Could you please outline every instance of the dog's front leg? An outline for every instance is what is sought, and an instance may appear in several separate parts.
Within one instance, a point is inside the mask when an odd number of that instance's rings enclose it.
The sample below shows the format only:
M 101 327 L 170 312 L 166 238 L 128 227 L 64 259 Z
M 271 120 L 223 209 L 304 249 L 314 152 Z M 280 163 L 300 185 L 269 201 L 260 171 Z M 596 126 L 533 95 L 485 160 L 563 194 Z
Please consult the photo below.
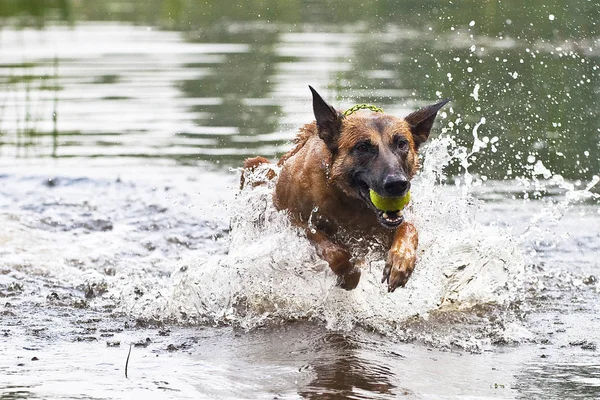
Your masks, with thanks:
M 388 291 L 393 292 L 399 286 L 404 287 L 414 268 L 416 260 L 416 252 L 418 244 L 418 234 L 416 228 L 408 222 L 404 222 L 397 230 L 394 236 L 393 242 L 388 254 L 386 265 L 384 269 L 382 283 L 388 281 Z
M 329 264 L 329 266 L 338 277 L 338 285 L 344 289 L 348 290 L 352 290 L 358 285 L 360 278 L 360 269 L 355 267 L 351 261 L 351 255 L 349 251 L 345 246 L 335 243 L 322 232 L 318 230 L 307 228 L 307 238 L 315 245 L 318 255 Z

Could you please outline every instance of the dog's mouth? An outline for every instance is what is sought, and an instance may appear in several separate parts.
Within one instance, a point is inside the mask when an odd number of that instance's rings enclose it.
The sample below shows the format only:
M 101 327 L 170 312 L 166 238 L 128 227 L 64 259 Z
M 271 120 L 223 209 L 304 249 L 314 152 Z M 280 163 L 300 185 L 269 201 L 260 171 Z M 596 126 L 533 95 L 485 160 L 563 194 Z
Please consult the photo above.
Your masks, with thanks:
M 378 209 L 373 203 L 370 198 L 369 192 L 370 190 L 369 186 L 364 182 L 359 182 L 360 188 L 358 192 L 363 201 L 374 211 L 377 217 L 379 223 L 384 227 L 392 229 L 396 228 L 401 225 L 404 221 L 404 217 L 401 210 L 389 211 L 383 211 Z
M 385 211 L 376 210 L 376 214 L 381 225 L 382 225 L 388 228 L 396 228 L 404 222 L 404 217 L 401 211 L 397 210 L 398 211 L 391 211 L 383 212 Z

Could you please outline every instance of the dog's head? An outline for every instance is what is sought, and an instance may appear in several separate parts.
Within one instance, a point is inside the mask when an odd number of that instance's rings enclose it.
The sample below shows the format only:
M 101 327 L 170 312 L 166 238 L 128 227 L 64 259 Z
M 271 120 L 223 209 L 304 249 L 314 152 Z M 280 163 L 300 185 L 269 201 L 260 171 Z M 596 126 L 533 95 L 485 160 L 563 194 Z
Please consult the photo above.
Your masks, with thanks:
M 392 198 L 404 196 L 410 190 L 410 181 L 414 176 L 419 166 L 417 152 L 421 144 L 428 139 L 437 111 L 450 100 L 445 100 L 418 110 L 403 118 L 399 118 L 382 113 L 370 112 L 359 112 L 346 116 L 325 102 L 315 90 L 309 86 L 313 95 L 313 107 L 319 136 L 325 143 L 331 154 L 329 179 L 349 196 L 360 199 L 376 212 L 379 221 L 384 227 L 395 228 L 404 221 L 401 212 L 383 212 L 373 205 L 370 196 L 370 190 L 375 191 L 379 196 Z

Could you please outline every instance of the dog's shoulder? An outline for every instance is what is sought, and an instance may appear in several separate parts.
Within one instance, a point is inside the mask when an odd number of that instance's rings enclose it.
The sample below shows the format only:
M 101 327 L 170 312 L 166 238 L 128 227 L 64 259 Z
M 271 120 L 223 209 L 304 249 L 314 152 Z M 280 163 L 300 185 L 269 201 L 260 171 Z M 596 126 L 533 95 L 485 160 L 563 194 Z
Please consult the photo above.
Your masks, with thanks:
M 282 166 L 287 160 L 297 154 L 311 139 L 316 138 L 318 139 L 318 130 L 315 120 L 311 123 L 307 124 L 300 128 L 298 133 L 292 142 L 296 145 L 292 149 L 282 156 L 278 163 L 278 166 Z

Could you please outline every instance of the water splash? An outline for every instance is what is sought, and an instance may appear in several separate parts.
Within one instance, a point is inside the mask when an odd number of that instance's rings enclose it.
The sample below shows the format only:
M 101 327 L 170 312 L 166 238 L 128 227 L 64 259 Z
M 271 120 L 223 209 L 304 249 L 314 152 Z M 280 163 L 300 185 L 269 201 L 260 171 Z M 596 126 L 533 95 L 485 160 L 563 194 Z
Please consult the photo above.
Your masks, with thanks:
M 192 257 L 184 260 L 173 278 L 173 284 L 164 299 L 153 307 L 141 306 L 146 316 L 156 315 L 187 323 L 229 324 L 251 328 L 275 321 L 302 319 L 322 320 L 329 329 L 349 330 L 358 326 L 394 337 L 404 338 L 414 317 L 426 319 L 431 312 L 451 312 L 489 304 L 506 306 L 518 297 L 524 261 L 514 240 L 499 228 L 480 225 L 474 219 L 479 203 L 462 187 L 446 186 L 444 168 L 459 157 L 468 157 L 468 152 L 458 148 L 450 137 L 435 139 L 428 147 L 422 171 L 413 186 L 413 201 L 406 211 L 406 218 L 416 225 L 420 233 L 419 257 L 415 271 L 405 288 L 390 294 L 380 280 L 384 264 L 383 255 L 375 251 L 367 256 L 359 286 L 354 291 L 344 291 L 336 286 L 336 278 L 300 230 L 290 224 L 287 214 L 274 209 L 272 196 L 275 181 L 242 190 L 227 212 L 232 216 L 229 249 L 226 255 Z M 259 169 L 257 175 L 266 173 Z

